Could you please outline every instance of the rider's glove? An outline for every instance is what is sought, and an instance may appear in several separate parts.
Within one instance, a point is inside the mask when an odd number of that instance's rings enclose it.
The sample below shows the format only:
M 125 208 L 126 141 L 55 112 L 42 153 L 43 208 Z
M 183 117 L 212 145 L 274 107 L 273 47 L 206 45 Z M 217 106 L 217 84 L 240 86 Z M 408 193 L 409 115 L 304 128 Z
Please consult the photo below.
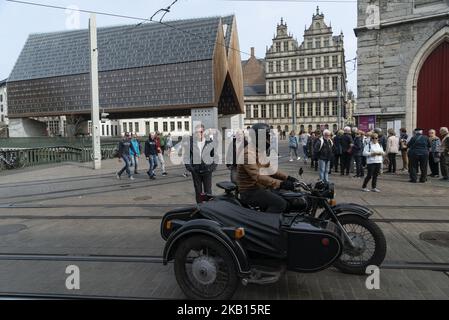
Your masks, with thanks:
M 282 182 L 281 181 L 280 188 L 280 189 L 287 190 L 293 190 L 295 189 L 294 184 L 292 181 L 287 180 Z
M 291 176 L 288 176 L 287 181 L 289 181 L 295 183 L 299 182 L 299 180 Z

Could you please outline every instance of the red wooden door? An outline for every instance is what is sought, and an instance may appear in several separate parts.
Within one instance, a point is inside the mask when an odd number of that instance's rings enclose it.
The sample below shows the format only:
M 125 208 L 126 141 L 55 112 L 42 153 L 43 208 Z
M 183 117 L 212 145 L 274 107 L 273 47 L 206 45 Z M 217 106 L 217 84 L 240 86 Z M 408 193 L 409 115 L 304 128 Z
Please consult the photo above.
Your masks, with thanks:
M 449 42 L 446 41 L 434 50 L 426 60 L 419 74 L 417 92 L 417 121 L 418 127 L 425 129 L 425 134 L 430 129 L 434 129 L 438 132 L 440 127 L 449 127 Z

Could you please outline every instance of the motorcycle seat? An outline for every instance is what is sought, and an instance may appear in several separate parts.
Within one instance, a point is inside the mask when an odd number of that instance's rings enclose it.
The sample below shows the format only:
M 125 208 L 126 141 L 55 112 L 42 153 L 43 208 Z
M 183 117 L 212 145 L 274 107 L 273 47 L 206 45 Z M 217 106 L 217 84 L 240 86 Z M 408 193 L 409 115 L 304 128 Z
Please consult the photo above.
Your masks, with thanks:
M 216 186 L 224 190 L 228 193 L 235 191 L 238 189 L 237 185 L 231 182 L 227 181 L 223 182 L 220 182 L 216 184 Z

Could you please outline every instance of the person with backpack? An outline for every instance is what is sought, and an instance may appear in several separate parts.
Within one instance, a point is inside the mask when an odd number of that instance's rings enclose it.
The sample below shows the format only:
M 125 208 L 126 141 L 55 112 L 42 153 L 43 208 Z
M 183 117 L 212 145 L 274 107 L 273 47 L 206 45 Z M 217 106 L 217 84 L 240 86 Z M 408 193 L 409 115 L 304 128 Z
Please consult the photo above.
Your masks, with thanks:
M 383 157 L 385 154 L 383 147 L 379 144 L 377 133 L 373 133 L 370 142 L 366 145 L 364 149 L 363 154 L 367 159 L 367 168 L 368 172 L 366 177 L 363 183 L 362 191 L 367 192 L 381 192 L 377 187 L 377 180 L 381 169 L 381 165 L 383 162 Z M 367 186 L 371 179 L 371 183 L 372 189 L 368 189 Z
M 300 160 L 300 157 L 299 157 L 297 152 L 299 144 L 298 137 L 297 139 L 296 134 L 294 130 L 293 129 L 290 133 L 289 138 L 289 142 L 290 160 L 288 161 L 293 162 L 293 154 L 295 154 L 295 158 L 297 158 L 297 160 Z
M 331 138 L 331 134 L 329 130 L 325 129 L 321 138 L 316 139 L 314 146 L 314 158 L 318 160 L 319 164 L 319 174 L 320 180 L 329 183 L 329 177 L 330 163 L 332 159 L 334 150 L 333 151 L 334 146 L 333 142 Z

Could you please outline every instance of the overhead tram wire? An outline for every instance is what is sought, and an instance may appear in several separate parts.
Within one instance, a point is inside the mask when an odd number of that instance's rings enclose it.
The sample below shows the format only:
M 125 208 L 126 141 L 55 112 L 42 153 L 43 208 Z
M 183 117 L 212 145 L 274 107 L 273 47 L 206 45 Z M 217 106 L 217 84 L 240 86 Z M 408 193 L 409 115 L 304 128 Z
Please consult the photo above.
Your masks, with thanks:
M 165 9 L 159 9 L 156 13 L 163 11 L 165 11 L 165 13 L 159 21 L 151 20 L 154 16 L 154 15 L 150 18 L 141 18 L 132 16 L 122 15 L 104 12 L 81 9 L 68 9 L 74 11 L 85 13 L 92 13 L 100 15 L 115 17 L 140 21 L 138 24 L 122 32 L 124 33 L 133 30 L 141 25 L 146 22 L 149 23 L 158 23 L 162 25 L 170 27 L 177 30 L 194 36 L 200 39 L 205 40 L 209 42 L 213 42 L 217 44 L 236 51 L 248 56 L 251 56 L 251 54 L 232 47 L 220 42 L 206 38 L 202 36 L 189 31 L 184 30 L 164 22 L 162 20 L 166 13 L 167 8 Z M 9 2 L 28 5 L 61 10 L 67 10 L 68 8 L 64 7 L 32 2 L 16 0 L 5 0 Z M 171 7 L 177 1 L 175 1 L 168 7 Z
M 123 31 L 121 35 L 122 35 L 137 28 L 146 22 L 149 23 L 157 23 L 176 30 L 209 42 L 213 42 L 226 48 L 251 57 L 250 53 L 226 45 L 226 43 L 215 41 L 195 33 L 185 30 L 162 21 L 165 16 L 170 10 L 174 4 L 178 3 L 178 0 L 174 0 L 168 7 L 157 10 L 150 18 L 143 18 L 98 11 L 87 10 L 83 9 L 71 9 L 69 10 L 85 13 L 92 13 L 100 15 L 108 16 L 127 19 L 138 20 L 139 23 Z M 45 4 L 18 0 L 5 0 L 9 2 L 28 5 L 63 10 L 67 10 L 66 7 Z M 298 0 L 279 0 L 279 2 L 315 2 L 313 3 L 322 2 L 332 2 L 347 3 L 351 1 L 331 0 L 318 1 Z M 261 1 L 265 2 L 274 0 L 223 0 L 226 1 L 252 1 L 254 2 Z M 153 19 L 160 12 L 164 12 L 159 21 Z M 355 60 L 356 58 L 352 59 L 347 61 L 347 62 Z M 263 59 L 258 57 L 256 56 L 257 59 Z M 111 40 L 105 44 L 106 46 Z

